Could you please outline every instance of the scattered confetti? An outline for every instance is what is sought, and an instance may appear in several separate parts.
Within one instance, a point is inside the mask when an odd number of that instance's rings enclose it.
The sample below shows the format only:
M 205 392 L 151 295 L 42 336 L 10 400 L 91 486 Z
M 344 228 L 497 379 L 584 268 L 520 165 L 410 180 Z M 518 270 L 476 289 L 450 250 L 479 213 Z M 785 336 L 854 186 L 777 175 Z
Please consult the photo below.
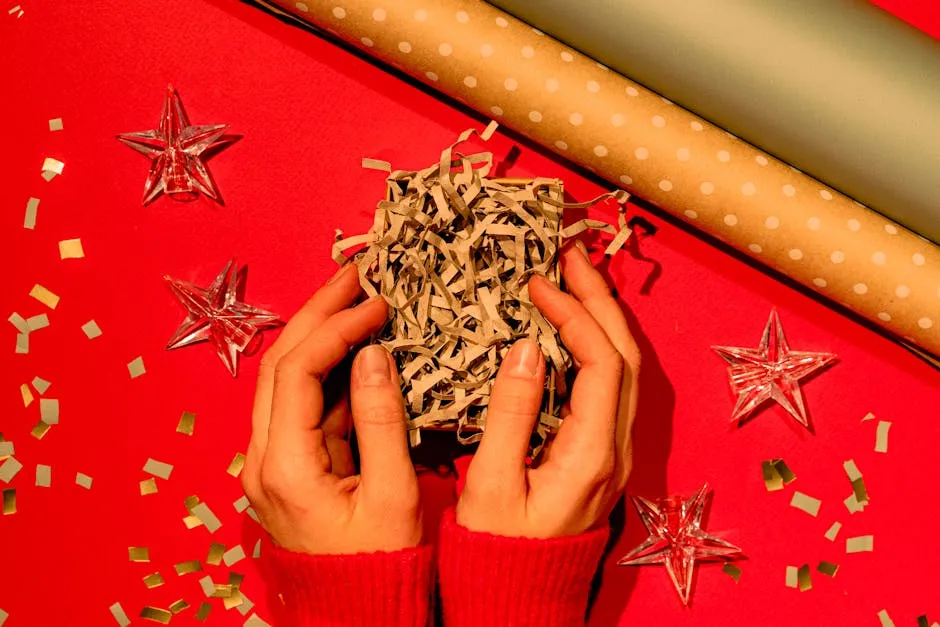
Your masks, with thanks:
M 882 627 L 895 627 L 895 624 L 888 614 L 887 610 L 883 609 L 877 613 L 877 615 L 881 623 Z
M 186 609 L 190 607 L 190 606 L 185 600 L 181 599 L 168 606 L 171 613 L 175 615 Z
M 4 440 L 1 433 L 0 436 L 0 461 L 1 461 L 11 456 L 15 453 L 15 448 L 13 442 Z
M 35 485 L 38 487 L 51 487 L 51 466 L 41 464 L 37 464 L 36 469 L 36 474 Z
M 847 538 L 846 543 L 846 553 L 869 552 L 873 551 L 873 538 L 872 534 L 867 536 L 862 536 Z
M 58 399 L 52 399 L 44 398 L 40 400 L 40 414 L 42 422 L 51 425 L 58 424 L 60 415 L 60 407 Z
M 148 547 L 128 547 L 128 551 L 129 561 L 134 562 L 150 562 L 149 551 Z
M 209 575 L 206 575 L 198 581 L 206 597 L 210 597 L 214 594 L 215 590 L 215 585 Z
M 194 426 L 196 417 L 195 413 L 184 411 L 181 416 L 176 431 L 179 433 L 192 436 L 194 432 Z
M 205 503 L 199 503 L 191 509 L 192 515 L 196 516 L 206 527 L 212 534 L 222 526 L 221 522 L 209 508 Z
M 253 507 L 248 507 L 245 512 L 255 523 L 261 524 L 261 521 Z
M 871 412 L 868 412 L 861 420 L 861 422 L 864 422 L 869 421 L 875 419 L 876 416 Z
M 114 604 L 109 608 L 113 616 L 117 622 L 120 627 L 126 627 L 131 624 L 131 623 L 120 603 L 119 602 Z
M 32 380 L 32 385 L 40 395 L 43 395 L 48 389 L 51 385 L 51 383 L 37 376 Z
M 235 606 L 238 610 L 241 615 L 246 615 L 254 607 L 254 603 L 240 590 L 238 590 L 238 594 L 240 598 L 240 603 Z
M 255 614 L 253 614 L 244 622 L 244 627 L 271 627 L 271 625 L 263 620 Z
M 58 296 L 43 286 L 37 283 L 34 286 L 29 293 L 29 295 L 51 309 L 55 309 L 57 306 L 60 299 Z
M 93 478 L 83 473 L 77 472 L 75 482 L 80 486 L 90 490 L 92 486 Z
M 48 121 L 49 130 L 53 132 L 63 130 L 64 127 L 62 118 L 53 118 Z
M 2 511 L 3 515 L 10 515 L 15 514 L 17 510 L 16 497 L 16 490 L 11 488 L 3 490 L 2 495 Z
M 173 614 L 167 610 L 160 608 L 155 608 L 150 606 L 146 606 L 141 610 L 140 617 L 144 619 L 149 620 L 163 624 L 169 624 Z
M 786 566 L 785 585 L 791 588 L 796 588 L 798 585 L 798 567 L 792 566 Z
M 9 614 L 3 610 L 1 608 L 0 611 L 0 627 L 3 625 L 9 616 Z
M 843 501 L 848 511 L 852 514 L 864 511 L 864 506 L 858 501 L 855 493 L 852 494 Z
M 50 425 L 40 420 L 34 427 L 31 431 L 31 435 L 37 439 L 42 440 L 43 438 L 51 427 Z
M 259 539 L 254 546 L 252 554 L 252 559 L 257 559 L 261 557 L 261 540 Z
M 888 434 L 892 423 L 885 421 L 879 421 L 876 431 L 876 441 L 874 449 L 875 452 L 884 453 L 888 452 Z
M 92 319 L 80 327 L 88 339 L 94 339 L 102 335 L 102 331 L 96 321 Z
M 829 540 L 833 542 L 835 541 L 841 529 L 842 525 L 840 522 L 834 522 L 827 532 L 826 532 L 824 537 Z
M 143 578 L 145 586 L 149 589 L 155 588 L 164 585 L 165 582 L 162 576 L 158 571 Z
M 202 602 L 198 610 L 195 615 L 195 618 L 200 621 L 206 621 L 211 611 L 212 607 L 208 602 Z
M 150 478 L 139 482 L 140 494 L 144 496 L 150 495 L 158 493 L 158 487 L 154 478 Z
M 192 529 L 197 527 L 202 526 L 203 523 L 196 516 L 190 515 L 183 518 L 183 522 L 187 529 Z
M 40 200 L 37 198 L 32 197 L 27 201 L 24 218 L 24 228 L 29 229 L 33 229 L 35 228 Z
M 793 473 L 782 459 L 774 459 L 762 462 L 762 471 L 763 477 L 767 491 L 777 491 L 781 490 L 787 485 L 796 479 L 796 475 Z
M 223 544 L 213 542 L 211 543 L 206 563 L 210 565 L 219 566 L 226 548 Z
M 825 561 L 820 561 L 817 568 L 818 571 L 830 577 L 835 577 L 838 571 L 839 567 L 837 564 Z
M 4 483 L 8 483 L 19 473 L 23 466 L 15 457 L 9 456 L 0 467 L 0 478 Z
M 146 373 L 146 371 L 142 357 L 138 356 L 126 365 L 128 369 L 131 379 L 136 378 Z
M 800 566 L 797 572 L 798 585 L 800 592 L 803 592 L 812 589 L 811 574 L 809 565 L 805 564 Z
M 742 573 L 741 569 L 732 563 L 729 562 L 724 564 L 722 568 L 722 572 L 728 575 L 736 582 L 738 582 L 740 578 Z M 256 547 L 256 549 L 260 549 L 260 540 Z
M 16 336 L 16 341 L 15 354 L 27 354 L 29 351 L 29 337 L 28 333 L 21 333 Z
M 182 576 L 189 573 L 202 571 L 202 564 L 197 560 L 189 561 L 175 564 L 174 567 L 178 576 Z
M 40 314 L 26 319 L 27 326 L 30 333 L 50 326 L 47 314 Z
M 844 469 L 852 485 L 853 490 L 853 494 L 857 503 L 861 506 L 868 504 L 869 498 L 862 474 L 853 460 L 844 461 Z
M 241 545 L 239 544 L 226 551 L 223 556 L 223 560 L 226 566 L 230 567 L 247 557 Z
M 46 157 L 42 165 L 41 174 L 47 182 L 52 180 L 57 175 L 61 175 L 64 168 L 64 162 L 58 160 L 50 157 Z
M 74 238 L 76 239 L 63 240 L 58 243 L 60 258 L 61 260 L 84 258 L 84 253 L 82 244 L 80 238 Z
M 815 518 L 818 514 L 821 504 L 821 500 L 809 496 L 801 492 L 797 491 L 793 495 L 790 505 L 807 513 Z
M 247 496 L 243 495 L 233 503 L 233 506 L 238 513 L 242 513 L 250 507 L 250 502 Z
M 29 328 L 25 319 L 18 313 L 14 311 L 7 320 L 21 333 L 29 333 Z
M 149 474 L 164 480 L 169 480 L 174 467 L 173 465 L 158 461 L 149 457 L 143 468 L 143 471 Z
M 33 401 L 34 397 L 27 384 L 21 384 L 20 388 L 22 400 L 24 404 L 24 407 L 28 407 Z
M 236 478 L 239 476 L 243 467 L 245 462 L 245 455 L 239 452 L 234 457 L 227 470 L 228 474 Z
M 917 617 L 917 623 L 918 627 L 930 627 L 928 619 L 926 615 L 922 615 L 922 616 Z

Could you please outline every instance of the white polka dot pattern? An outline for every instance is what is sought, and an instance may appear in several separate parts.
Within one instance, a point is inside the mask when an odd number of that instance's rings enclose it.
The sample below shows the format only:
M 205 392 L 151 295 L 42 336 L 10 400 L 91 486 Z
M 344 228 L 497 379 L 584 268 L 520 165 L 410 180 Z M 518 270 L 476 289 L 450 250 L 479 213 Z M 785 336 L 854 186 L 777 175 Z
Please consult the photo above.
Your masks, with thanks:
M 692 223 L 712 235 L 893 331 L 940 356 L 940 248 L 923 240 L 815 180 L 756 149 L 487 4 L 453 0 L 397 0 L 342 0 L 320 3 L 274 0 L 279 6 L 316 25 L 334 30 L 339 36 L 544 145 Z

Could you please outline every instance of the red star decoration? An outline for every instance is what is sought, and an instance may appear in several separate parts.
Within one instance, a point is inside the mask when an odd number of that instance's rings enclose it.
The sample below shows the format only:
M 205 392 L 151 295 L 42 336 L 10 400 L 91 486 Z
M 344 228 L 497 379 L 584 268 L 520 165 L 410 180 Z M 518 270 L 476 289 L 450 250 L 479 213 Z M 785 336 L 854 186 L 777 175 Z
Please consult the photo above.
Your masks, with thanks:
M 143 204 L 147 205 L 164 192 L 174 199 L 187 201 L 196 199 L 201 193 L 221 204 L 220 195 L 204 163 L 207 158 L 207 150 L 214 147 L 223 147 L 226 142 L 222 137 L 229 125 L 211 125 L 191 126 L 178 94 L 172 86 L 168 87 L 158 129 L 117 135 L 119 140 L 152 160 L 152 165 L 145 184 Z
M 224 268 L 208 288 L 200 288 L 190 283 L 165 276 L 171 290 L 188 312 L 187 317 L 167 345 L 167 351 L 203 341 L 211 342 L 219 357 L 233 376 L 237 375 L 238 357 L 249 345 L 261 330 L 282 325 L 277 314 L 245 304 L 241 300 L 247 275 L 247 266 L 237 269 L 233 259 Z
M 744 558 L 739 548 L 702 530 L 701 523 L 707 496 L 707 483 L 688 500 L 680 496 L 672 496 L 652 501 L 637 496 L 632 499 L 640 518 L 650 535 L 645 541 L 618 561 L 618 565 L 639 565 L 664 564 L 683 604 L 688 606 L 691 594 L 693 573 L 696 562 L 728 562 Z
M 809 422 L 799 381 L 826 366 L 838 358 L 834 353 L 791 351 L 777 313 L 773 310 L 764 331 L 760 344 L 756 349 L 718 346 L 712 348 L 729 363 L 728 370 L 731 389 L 738 396 L 731 422 L 739 423 L 761 405 L 771 399 L 777 402 L 795 419 L 805 427 L 809 429 Z

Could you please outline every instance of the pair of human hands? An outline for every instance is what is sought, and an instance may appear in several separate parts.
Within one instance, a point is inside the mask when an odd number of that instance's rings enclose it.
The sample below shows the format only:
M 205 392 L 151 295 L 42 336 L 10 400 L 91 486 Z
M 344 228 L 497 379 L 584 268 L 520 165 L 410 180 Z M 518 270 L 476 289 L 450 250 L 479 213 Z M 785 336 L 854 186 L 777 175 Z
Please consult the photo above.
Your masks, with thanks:
M 398 550 L 419 545 L 422 537 L 422 513 L 417 477 L 409 455 L 405 410 L 394 360 L 383 347 L 375 345 L 361 349 L 353 361 L 347 391 L 331 405 L 326 399 L 335 389 L 325 381 L 351 349 L 377 331 L 387 319 L 387 304 L 378 296 L 355 305 L 361 294 L 357 273 L 348 265 L 338 271 L 295 315 L 262 359 L 252 417 L 252 434 L 242 478 L 243 488 L 275 543 L 286 550 L 314 554 L 344 554 Z M 561 268 L 570 295 L 538 275 L 531 278 L 528 289 L 532 302 L 556 328 L 579 368 L 563 413 L 564 422 L 535 469 L 525 463 L 531 433 L 540 410 L 546 366 L 538 345 L 527 339 L 517 340 L 503 359 L 490 398 L 484 434 L 471 464 L 456 509 L 456 521 L 469 530 L 513 537 L 547 538 L 578 534 L 603 524 L 620 496 L 631 469 L 631 431 L 636 405 L 639 353 L 621 310 L 606 283 L 591 263 L 581 242 L 562 251 Z M 356 475 L 348 439 L 351 425 L 355 428 L 359 447 L 360 473 Z

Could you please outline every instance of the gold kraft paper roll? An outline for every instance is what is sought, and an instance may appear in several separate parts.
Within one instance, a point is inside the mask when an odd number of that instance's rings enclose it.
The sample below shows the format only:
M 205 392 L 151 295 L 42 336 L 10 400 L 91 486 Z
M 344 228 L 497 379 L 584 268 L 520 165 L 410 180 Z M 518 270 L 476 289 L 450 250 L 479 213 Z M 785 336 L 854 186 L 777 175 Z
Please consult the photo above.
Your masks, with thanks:
M 887 219 L 484 2 L 467 0 L 351 0 L 292 2 L 277 0 L 273 6 L 331 33 L 641 197 L 806 286 L 855 311 L 929 353 L 940 356 L 940 248 Z

